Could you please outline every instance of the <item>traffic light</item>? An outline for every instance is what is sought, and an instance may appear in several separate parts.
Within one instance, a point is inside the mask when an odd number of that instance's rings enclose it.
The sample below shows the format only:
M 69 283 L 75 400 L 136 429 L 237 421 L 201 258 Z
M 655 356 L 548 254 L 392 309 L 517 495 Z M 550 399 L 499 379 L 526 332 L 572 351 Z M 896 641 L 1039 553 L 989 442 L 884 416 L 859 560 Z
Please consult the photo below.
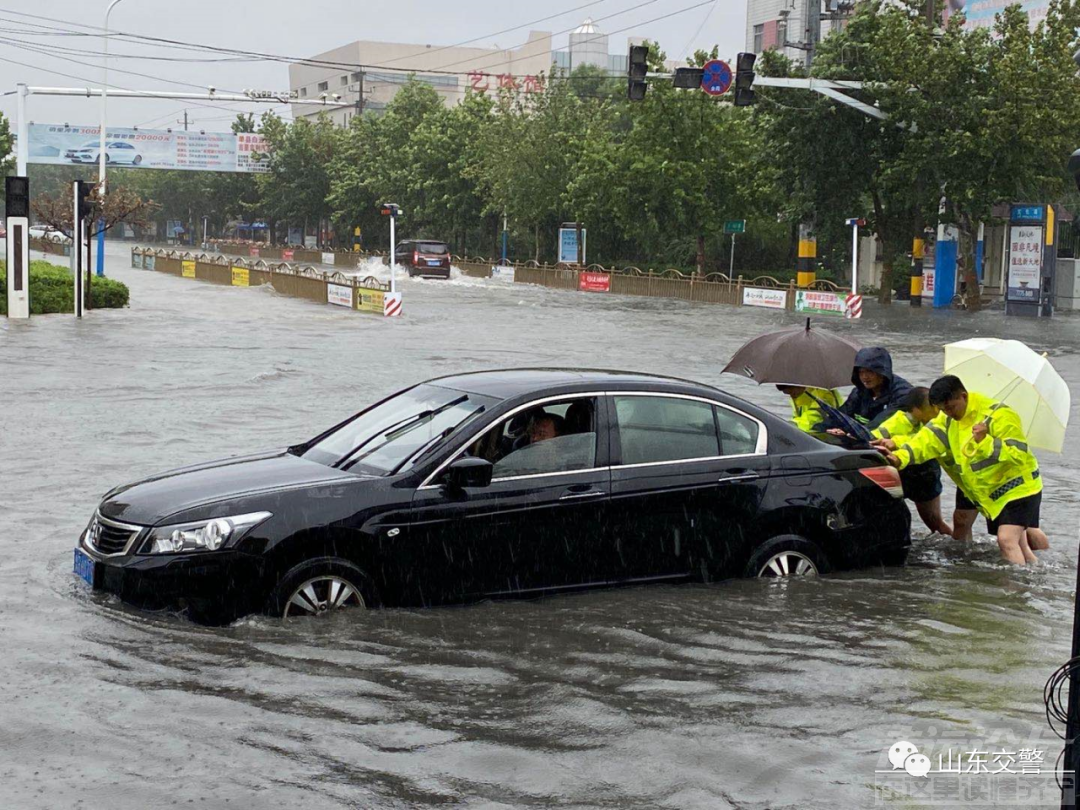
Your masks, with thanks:
M 628 64 L 628 97 L 630 101 L 640 101 L 644 99 L 647 89 L 646 77 L 647 73 L 647 63 L 649 51 L 648 45 L 633 45 L 629 47 Z
M 701 89 L 702 81 L 704 77 L 704 68 L 683 67 L 681 68 L 676 68 L 673 80 L 673 87 L 683 89 Z
M 92 210 L 94 193 L 95 195 L 94 187 L 91 183 L 79 180 L 77 187 L 79 210 L 79 215 L 80 219 L 85 219 L 90 217 Z
M 30 209 L 29 183 L 27 177 L 10 176 L 5 178 L 5 196 L 7 217 L 30 217 Z
M 755 101 L 755 92 L 750 88 L 755 78 L 754 65 L 757 56 L 753 53 L 739 53 L 737 56 L 734 97 L 734 106 L 749 106 Z

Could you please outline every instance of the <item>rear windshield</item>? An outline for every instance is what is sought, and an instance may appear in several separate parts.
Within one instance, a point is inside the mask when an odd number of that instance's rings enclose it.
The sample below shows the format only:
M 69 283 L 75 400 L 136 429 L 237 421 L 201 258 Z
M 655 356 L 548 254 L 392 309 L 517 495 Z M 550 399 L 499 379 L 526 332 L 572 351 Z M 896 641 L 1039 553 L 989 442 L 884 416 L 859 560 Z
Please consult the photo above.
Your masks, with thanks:
M 421 253 L 430 254 L 444 254 L 449 252 L 447 244 L 439 242 L 416 242 L 416 250 Z

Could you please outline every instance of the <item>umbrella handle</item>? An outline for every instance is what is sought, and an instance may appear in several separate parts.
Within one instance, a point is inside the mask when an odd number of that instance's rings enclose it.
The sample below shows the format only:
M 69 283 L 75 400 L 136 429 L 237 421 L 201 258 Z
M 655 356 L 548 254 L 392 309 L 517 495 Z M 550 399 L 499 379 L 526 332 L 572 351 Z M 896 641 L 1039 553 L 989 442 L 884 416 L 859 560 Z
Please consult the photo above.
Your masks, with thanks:
M 977 443 L 976 445 L 973 435 L 964 446 L 961 451 L 965 457 L 970 459 L 975 455 L 977 448 Z M 990 421 L 990 416 L 978 423 L 988 426 Z

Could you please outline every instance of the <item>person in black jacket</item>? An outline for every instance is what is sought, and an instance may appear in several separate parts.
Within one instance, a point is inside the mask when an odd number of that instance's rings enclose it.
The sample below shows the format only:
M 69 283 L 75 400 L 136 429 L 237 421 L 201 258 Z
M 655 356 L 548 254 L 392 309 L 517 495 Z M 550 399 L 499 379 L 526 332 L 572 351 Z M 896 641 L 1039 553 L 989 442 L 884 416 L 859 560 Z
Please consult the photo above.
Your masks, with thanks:
M 884 347 L 867 347 L 859 350 L 856 355 L 851 379 L 855 387 L 839 410 L 870 429 L 876 428 L 904 405 L 912 390 L 912 384 L 893 373 L 891 355 Z M 942 517 L 940 499 L 942 490 L 940 465 L 936 460 L 923 464 L 910 466 L 901 471 L 901 480 L 905 497 L 914 502 L 921 519 L 931 531 L 951 536 L 952 528 Z M 834 429 L 828 432 L 843 434 L 844 430 Z

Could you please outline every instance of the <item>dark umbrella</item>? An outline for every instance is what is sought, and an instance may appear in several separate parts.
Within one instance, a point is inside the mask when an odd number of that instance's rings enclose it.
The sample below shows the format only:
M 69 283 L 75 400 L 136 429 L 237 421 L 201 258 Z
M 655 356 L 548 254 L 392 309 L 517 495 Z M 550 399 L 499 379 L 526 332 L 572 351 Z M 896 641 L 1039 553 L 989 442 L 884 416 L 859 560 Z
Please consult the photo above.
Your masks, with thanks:
M 827 331 L 811 329 L 809 317 L 804 327 L 789 328 L 765 334 L 749 341 L 737 351 L 722 372 L 743 375 L 759 384 L 768 383 L 794 385 L 830 389 L 850 385 L 856 351 L 862 346 L 851 340 Z

